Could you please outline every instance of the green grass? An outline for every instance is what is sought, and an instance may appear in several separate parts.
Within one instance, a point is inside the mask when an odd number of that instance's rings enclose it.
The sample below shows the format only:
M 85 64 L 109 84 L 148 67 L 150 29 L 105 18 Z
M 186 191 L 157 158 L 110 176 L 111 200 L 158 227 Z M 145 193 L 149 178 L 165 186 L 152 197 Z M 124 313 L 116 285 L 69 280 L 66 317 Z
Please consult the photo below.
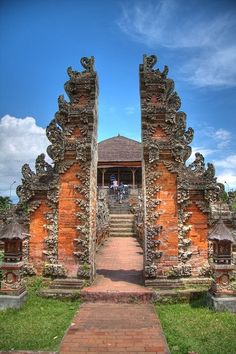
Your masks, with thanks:
M 180 304 L 164 305 L 160 304 L 156 305 L 156 309 L 162 324 L 163 329 L 171 352 L 173 354 L 186 354 L 191 351 L 200 354 L 236 354 L 236 314 L 225 312 L 218 312 L 211 310 L 205 306 L 206 301 L 203 297 L 202 299 L 193 301 L 191 304 Z
M 21 309 L 17 310 L 10 309 L 2 311 L 0 311 L 0 350 L 50 350 L 54 351 L 57 350 L 64 334 L 70 323 L 76 311 L 79 307 L 79 301 L 65 301 L 54 299 L 47 299 L 36 296 L 36 292 L 41 284 L 41 280 L 36 278 L 29 280 L 28 289 L 28 297 L 26 302 Z

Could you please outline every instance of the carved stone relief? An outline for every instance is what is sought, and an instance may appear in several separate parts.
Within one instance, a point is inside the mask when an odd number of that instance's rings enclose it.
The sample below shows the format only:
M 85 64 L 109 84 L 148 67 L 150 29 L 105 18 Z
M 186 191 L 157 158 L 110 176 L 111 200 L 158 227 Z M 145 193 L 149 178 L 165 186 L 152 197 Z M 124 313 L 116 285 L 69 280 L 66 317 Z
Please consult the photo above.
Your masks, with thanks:
M 162 173 L 162 163 L 172 175 L 176 175 L 176 201 L 178 220 L 178 265 L 169 270 L 180 276 L 191 276 L 191 240 L 189 236 L 192 226 L 189 222 L 191 214 L 189 207 L 194 203 L 202 213 L 209 213 L 209 204 L 217 199 L 221 188 L 216 182 L 214 166 L 210 163 L 205 167 L 204 157 L 199 153 L 195 153 L 195 160 L 187 167 L 185 163 L 192 153 L 190 145 L 193 139 L 194 133 L 193 128 L 186 128 L 186 114 L 180 111 L 181 101 L 174 88 L 174 82 L 167 77 L 169 67 L 165 66 L 162 72 L 154 67 L 157 61 L 156 55 L 145 56 L 143 64 L 140 65 L 140 87 L 142 118 L 143 161 L 145 180 L 146 206 L 145 218 L 146 228 L 146 251 L 145 260 L 146 278 L 156 278 L 158 266 L 163 254 L 157 253 L 158 245 L 162 245 L 162 237 L 156 237 L 154 242 L 150 235 L 157 228 L 166 231 L 168 226 L 158 224 L 160 216 L 163 212 L 162 204 L 163 200 L 159 198 L 158 191 L 164 187 L 158 180 Z M 163 131 L 165 135 L 155 135 L 157 131 Z
M 45 159 L 45 154 L 40 154 L 36 159 L 34 173 L 26 163 L 22 168 L 22 184 L 16 189 L 21 202 L 27 204 L 32 219 L 36 210 L 44 201 L 49 209 L 43 216 L 47 233 L 44 243 L 43 259 L 44 265 L 43 275 L 55 277 L 63 277 L 67 275 L 67 271 L 58 261 L 58 231 L 60 180 L 61 176 L 69 170 L 73 165 L 78 164 L 78 185 L 75 185 L 75 202 L 77 206 L 76 216 L 78 220 L 77 231 L 78 236 L 74 241 L 74 257 L 78 264 L 78 275 L 91 279 L 91 273 L 93 258 L 92 252 L 91 227 L 94 217 L 90 216 L 90 211 L 97 207 L 92 205 L 96 191 L 96 174 L 91 173 L 91 169 L 96 169 L 96 159 L 97 147 L 96 143 L 97 129 L 97 77 L 94 68 L 94 58 L 81 58 L 81 64 L 85 70 L 81 72 L 75 71 L 69 66 L 68 71 L 69 79 L 65 84 L 65 90 L 69 98 L 69 103 L 65 100 L 63 95 L 59 95 L 58 102 L 59 109 L 46 129 L 46 134 L 51 144 L 47 147 L 47 152 L 53 163 L 52 167 Z M 30 241 L 24 248 L 30 247 Z

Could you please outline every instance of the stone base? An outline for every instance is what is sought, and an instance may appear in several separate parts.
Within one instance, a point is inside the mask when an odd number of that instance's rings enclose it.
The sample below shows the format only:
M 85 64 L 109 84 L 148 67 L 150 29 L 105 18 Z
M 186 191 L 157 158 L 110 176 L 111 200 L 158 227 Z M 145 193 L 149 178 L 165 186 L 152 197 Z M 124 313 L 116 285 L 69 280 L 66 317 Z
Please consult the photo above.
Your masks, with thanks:
M 24 292 L 17 296 L 11 295 L 0 295 L 0 309 L 3 310 L 10 308 L 19 309 L 26 300 L 27 291 L 24 291 Z
M 182 278 L 174 279 L 166 278 L 146 279 L 145 282 L 145 286 L 150 287 L 154 289 L 161 290 L 173 290 L 171 289 L 179 290 L 189 288 L 194 288 L 198 289 L 207 290 L 209 289 L 211 283 L 211 279 L 210 278 L 200 277 L 191 277 L 187 278 Z
M 208 303 L 214 310 L 219 311 L 227 311 L 231 312 L 236 313 L 236 297 L 216 297 L 208 292 Z

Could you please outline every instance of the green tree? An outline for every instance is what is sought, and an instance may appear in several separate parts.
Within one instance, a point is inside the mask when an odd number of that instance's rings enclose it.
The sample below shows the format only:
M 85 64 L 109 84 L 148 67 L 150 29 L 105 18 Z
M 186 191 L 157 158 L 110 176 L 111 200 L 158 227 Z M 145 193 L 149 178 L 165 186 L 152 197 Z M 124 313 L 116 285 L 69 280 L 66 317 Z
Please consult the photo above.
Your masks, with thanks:
M 228 200 L 228 193 L 225 191 L 223 191 L 219 196 L 220 201 L 226 203 Z
M 6 197 L 0 196 L 0 211 L 2 211 L 8 209 L 12 206 L 12 202 L 11 200 L 7 195 Z

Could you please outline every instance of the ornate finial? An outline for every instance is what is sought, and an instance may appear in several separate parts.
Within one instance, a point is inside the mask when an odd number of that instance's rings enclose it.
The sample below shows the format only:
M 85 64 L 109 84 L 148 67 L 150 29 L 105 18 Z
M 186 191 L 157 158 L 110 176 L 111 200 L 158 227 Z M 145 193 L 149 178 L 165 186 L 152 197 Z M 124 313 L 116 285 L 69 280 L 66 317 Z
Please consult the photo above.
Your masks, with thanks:
M 157 57 L 156 55 L 152 55 L 148 56 L 145 54 L 143 57 L 143 64 L 144 72 L 152 72 L 153 70 L 154 65 L 157 63 Z
M 92 55 L 91 58 L 86 57 L 82 57 L 80 61 L 81 65 L 85 68 L 85 72 L 94 72 L 94 58 Z

